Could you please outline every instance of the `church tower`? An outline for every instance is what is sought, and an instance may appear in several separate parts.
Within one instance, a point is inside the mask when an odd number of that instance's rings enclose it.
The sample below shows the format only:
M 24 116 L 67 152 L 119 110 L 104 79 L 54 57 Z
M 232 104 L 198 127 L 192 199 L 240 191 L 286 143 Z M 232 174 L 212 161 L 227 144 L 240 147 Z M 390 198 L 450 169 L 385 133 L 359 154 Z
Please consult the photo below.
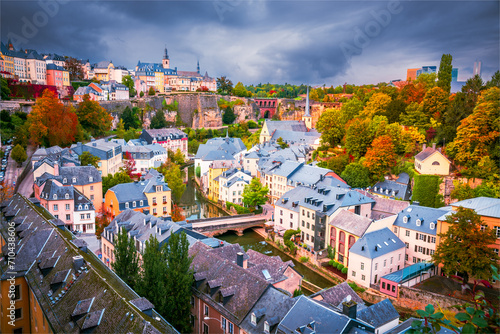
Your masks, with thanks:
M 302 122 L 303 120 L 308 130 L 312 129 L 312 117 L 310 113 L 309 98 L 309 87 L 307 86 L 306 100 L 306 104 L 304 114 L 302 117 Z
M 199 61 L 197 63 L 197 73 L 200 74 L 200 70 Z
M 165 46 L 164 54 L 163 58 L 162 63 L 163 68 L 168 69 L 170 68 L 169 58 L 167 50 L 167 49 Z

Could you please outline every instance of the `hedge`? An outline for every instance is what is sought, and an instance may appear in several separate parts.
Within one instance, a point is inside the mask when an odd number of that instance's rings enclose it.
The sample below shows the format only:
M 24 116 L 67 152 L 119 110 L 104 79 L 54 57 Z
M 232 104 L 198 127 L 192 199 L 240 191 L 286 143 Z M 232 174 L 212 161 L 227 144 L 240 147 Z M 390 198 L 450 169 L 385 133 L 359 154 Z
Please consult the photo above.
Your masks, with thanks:
M 345 269 L 344 267 L 341 271 L 342 274 L 347 274 L 348 270 L 349 269 L 345 267 Z
M 231 208 L 232 207 L 234 207 L 237 213 L 240 214 L 244 214 L 251 213 L 250 209 L 236 204 L 230 202 L 226 202 L 226 207 L 229 211 Z
M 435 208 L 443 206 L 442 197 L 439 193 L 439 186 L 441 182 L 441 177 L 434 175 L 414 175 L 414 186 L 412 196 L 412 201 L 418 201 L 421 206 L 431 207 Z

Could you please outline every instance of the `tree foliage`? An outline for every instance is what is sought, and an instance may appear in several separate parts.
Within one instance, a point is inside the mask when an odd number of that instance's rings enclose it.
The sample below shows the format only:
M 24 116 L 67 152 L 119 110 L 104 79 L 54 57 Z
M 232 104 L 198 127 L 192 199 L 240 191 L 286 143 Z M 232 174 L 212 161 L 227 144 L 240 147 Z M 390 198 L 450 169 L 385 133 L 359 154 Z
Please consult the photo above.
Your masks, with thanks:
M 371 118 L 376 115 L 381 115 L 385 113 L 387 108 L 391 101 L 391 97 L 384 93 L 380 92 L 381 93 L 376 93 L 371 96 L 365 107 L 362 112 L 363 116 Z
M 168 124 L 165 118 L 165 115 L 163 110 L 158 110 L 155 115 L 151 118 L 151 122 L 150 127 L 152 129 L 161 129 L 167 127 Z
M 27 159 L 27 155 L 25 149 L 21 145 L 17 144 L 12 150 L 11 155 L 12 159 L 14 159 L 19 165 Z
M 107 190 L 113 187 L 118 184 L 127 183 L 133 182 L 132 181 L 131 177 L 125 172 L 121 171 L 117 173 L 115 173 L 115 174 L 102 177 L 103 193 L 104 195 L 107 191 Z
M 279 137 L 277 140 L 277 144 L 279 145 L 281 149 L 284 149 L 289 147 L 289 144 L 288 144 L 284 141 L 282 137 Z
M 225 108 L 222 118 L 224 124 L 232 124 L 236 118 L 236 116 L 234 113 L 233 109 L 229 106 Z
M 168 185 L 172 192 L 172 194 L 176 201 L 180 201 L 181 197 L 185 190 L 186 186 L 183 182 L 182 173 L 179 166 L 175 163 L 171 163 L 169 167 L 161 170 L 164 170 L 165 181 Z
M 135 286 L 139 271 L 138 260 L 138 255 L 134 243 L 134 239 L 129 237 L 125 228 L 121 228 L 118 235 L 115 245 L 114 254 L 115 260 L 112 264 L 112 267 L 116 274 L 127 284 L 133 288 Z
M 372 141 L 373 136 L 370 131 L 370 119 L 365 119 L 355 118 L 352 122 L 348 123 L 346 132 L 345 141 L 345 146 L 348 153 L 359 159 L 360 157 L 364 156 L 368 148 Z
M 412 201 L 418 201 L 421 206 L 433 207 L 435 208 L 443 206 L 442 197 L 439 193 L 439 187 L 441 180 L 439 176 L 433 175 L 414 175 L 414 186 L 412 194 Z
M 435 264 L 442 264 L 445 272 L 449 274 L 461 273 L 463 276 L 464 284 L 468 282 L 469 277 L 473 276 L 477 279 L 491 280 L 492 274 L 491 265 L 495 265 L 500 258 L 489 245 L 495 244 L 497 238 L 494 230 L 487 227 L 483 230 L 480 229 L 483 224 L 480 216 L 472 210 L 461 207 L 459 207 L 457 212 L 447 217 L 446 221 L 449 226 L 447 231 L 438 235 L 442 238 L 437 248 L 435 253 L 432 257 Z
M 372 175 L 375 180 L 380 180 L 383 178 L 384 174 L 388 172 L 391 167 L 395 166 L 396 162 L 396 155 L 394 145 L 392 140 L 390 136 L 385 135 L 375 138 L 371 146 L 367 151 L 363 165 L 369 169 Z
M 344 170 L 340 175 L 342 179 L 346 181 L 347 184 L 353 188 L 364 188 L 369 187 L 371 183 L 370 180 L 370 174 L 369 169 L 364 166 L 363 164 L 359 163 L 349 163 Z
M 99 102 L 91 100 L 88 94 L 83 95 L 83 101 L 78 104 L 76 111 L 77 116 L 80 123 L 83 129 L 95 137 L 104 135 L 111 129 L 113 118 L 104 108 L 100 106 Z
M 141 124 L 138 113 L 136 112 L 139 111 L 135 108 L 131 109 L 127 106 L 124 110 L 120 118 L 123 122 L 124 124 L 125 130 L 130 130 L 128 129 L 133 128 L 135 129 L 140 128 Z
M 182 208 L 175 204 L 173 206 L 171 217 L 172 217 L 172 221 L 177 222 L 185 220 L 185 217 L 182 212 Z
M 91 154 L 90 152 L 84 151 L 79 157 L 80 165 L 82 166 L 86 166 L 90 165 L 96 167 L 94 168 L 98 168 L 98 163 L 100 160 L 100 158 Z
M 439 87 L 435 87 L 429 90 L 428 90 L 423 100 L 423 104 L 422 105 L 424 114 L 428 117 L 432 117 L 436 120 L 440 120 L 442 116 L 445 112 L 448 106 L 449 101 L 448 96 L 449 94 Z
M 137 93 L 135 89 L 135 85 L 133 80 L 131 76 L 129 75 L 127 75 L 122 77 L 122 84 L 123 84 L 128 87 L 129 91 L 129 97 L 133 97 L 136 96 Z
M 222 94 L 229 95 L 232 93 L 233 89 L 233 84 L 231 80 L 229 80 L 226 76 L 222 76 L 216 79 L 217 86 L 217 89 L 218 93 Z
M 326 144 L 327 142 L 330 146 L 335 147 L 340 144 L 345 134 L 345 127 L 342 121 L 342 114 L 340 110 L 332 109 L 326 109 L 321 115 L 316 125 L 317 130 L 321 133 L 321 141 Z
M 437 84 L 445 93 L 449 94 L 451 89 L 452 73 L 452 55 L 450 54 L 443 54 L 441 60 L 438 75 L 438 80 Z
M 74 142 L 78 132 L 78 118 L 72 107 L 63 105 L 59 100 L 56 94 L 49 90 L 45 90 L 41 98 L 37 99 L 32 111 L 28 116 L 29 132 L 31 141 L 36 145 L 41 145 L 48 147 L 57 145 L 62 146 L 67 146 Z
M 154 96 L 156 93 L 155 89 L 152 87 L 150 87 L 148 91 L 148 95 L 150 96 Z
M 82 63 L 81 65 L 80 61 L 72 57 L 69 57 L 65 59 L 65 61 L 64 68 L 69 72 L 70 80 L 71 81 L 78 81 L 83 80 L 84 75 L 83 74 Z
M 261 206 L 267 202 L 267 196 L 269 189 L 266 185 L 264 188 L 258 178 L 253 178 L 249 185 L 246 185 L 242 194 L 242 200 L 245 205 L 249 207 Z
M 251 93 L 247 91 L 243 84 L 240 82 L 238 82 L 234 88 L 233 92 L 235 96 L 242 97 L 250 97 L 251 95 Z

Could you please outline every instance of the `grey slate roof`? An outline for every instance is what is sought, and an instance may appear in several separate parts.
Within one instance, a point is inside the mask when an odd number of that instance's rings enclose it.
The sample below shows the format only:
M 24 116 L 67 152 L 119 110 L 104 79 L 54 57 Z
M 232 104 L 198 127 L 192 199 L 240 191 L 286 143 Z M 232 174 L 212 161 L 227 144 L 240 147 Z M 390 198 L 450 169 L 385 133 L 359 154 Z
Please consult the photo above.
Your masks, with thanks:
M 321 296 L 323 302 L 335 307 L 342 309 L 341 303 L 345 300 L 347 296 L 350 296 L 352 300 L 358 304 L 358 311 L 361 305 L 364 305 L 364 302 L 353 289 L 349 286 L 347 282 L 342 283 L 337 285 L 320 291 L 310 296 L 311 298 L 316 299 L 317 296 Z
M 45 199 L 48 200 L 74 199 L 74 190 L 73 186 L 64 186 L 60 184 L 55 180 L 49 179 L 45 184 L 41 192 L 40 196 Z M 66 199 L 66 195 L 68 196 Z
M 316 131 L 317 130 L 312 130 L 308 132 L 295 131 L 283 130 L 278 129 L 273 132 L 270 140 L 278 140 L 281 136 L 282 140 L 290 145 L 301 145 L 299 144 L 312 145 L 320 138 L 321 134 Z
M 376 183 L 372 188 L 371 186 L 371 191 L 375 193 L 400 199 L 404 201 L 409 201 L 411 197 L 411 190 L 409 184 L 402 184 L 392 180 L 386 180 Z
M 196 154 L 195 159 L 209 160 L 220 160 L 227 159 L 231 160 L 235 154 L 246 150 L 246 146 L 245 146 L 240 138 L 231 138 L 227 137 L 223 138 L 219 137 L 220 138 L 213 138 L 208 140 L 206 144 L 200 144 Z M 214 151 L 219 151 L 219 153 L 215 153 L 211 156 L 207 156 Z M 224 155 L 231 158 L 222 158 L 223 154 Z
M 102 178 L 98 170 L 93 166 L 67 166 L 63 167 L 60 167 L 59 172 L 61 183 L 66 184 L 62 181 L 66 178 L 68 184 L 77 185 L 85 185 L 93 183 L 102 182 Z M 76 178 L 76 183 L 73 182 L 73 178 Z M 92 181 L 89 179 L 92 178 Z
M 375 200 L 375 205 L 372 207 L 371 216 L 372 219 L 377 220 L 384 218 L 391 215 L 395 215 L 407 208 L 410 204 L 409 202 L 379 197 L 380 196 L 375 196 L 367 192 L 359 190 L 359 192 Z
M 395 234 L 386 227 L 383 229 L 371 232 L 366 234 L 355 242 L 355 243 L 349 250 L 351 254 L 356 254 L 368 258 L 373 259 L 397 250 L 406 248 L 405 243 L 400 240 Z
M 262 273 L 265 269 L 270 276 L 269 282 L 272 284 L 279 282 L 288 278 L 284 274 L 288 267 L 294 267 L 293 261 L 289 260 L 290 261 L 285 262 L 278 256 L 273 256 L 273 257 L 262 254 L 251 249 L 247 250 L 248 260 L 248 266 L 247 270 L 257 276 L 266 279 L 265 275 Z M 297 275 L 303 276 L 295 270 L 294 270 Z
M 144 140 L 151 145 L 153 140 L 161 141 L 172 140 L 180 140 L 184 138 L 187 138 L 187 134 L 180 130 L 176 128 L 165 128 L 161 129 L 143 129 L 139 139 Z
M 363 236 L 365 232 L 373 221 L 369 218 L 361 216 L 346 210 L 342 210 L 330 221 L 329 225 L 343 230 L 359 237 Z
M 272 121 L 266 120 L 266 124 L 269 132 L 269 134 L 271 134 L 276 130 L 288 131 L 299 132 L 307 132 L 307 128 L 304 122 L 302 121 Z
M 362 320 L 376 328 L 380 327 L 396 319 L 399 319 L 399 315 L 398 313 L 389 299 L 385 299 L 385 300 L 362 309 L 357 312 L 357 317 Z
M 411 205 L 407 208 L 399 213 L 394 223 L 395 226 L 401 227 L 432 235 L 436 235 L 437 220 L 449 211 L 437 209 L 415 205 Z M 433 229 L 430 228 L 430 222 L 435 224 Z M 417 225 L 417 220 L 421 220 L 420 226 Z M 405 215 L 407 218 L 407 223 L 404 222 Z
M 500 199 L 497 198 L 481 197 L 474 198 L 465 200 L 450 204 L 451 206 L 456 207 L 462 207 L 474 210 L 478 214 L 482 216 L 494 217 L 495 218 L 500 218 Z

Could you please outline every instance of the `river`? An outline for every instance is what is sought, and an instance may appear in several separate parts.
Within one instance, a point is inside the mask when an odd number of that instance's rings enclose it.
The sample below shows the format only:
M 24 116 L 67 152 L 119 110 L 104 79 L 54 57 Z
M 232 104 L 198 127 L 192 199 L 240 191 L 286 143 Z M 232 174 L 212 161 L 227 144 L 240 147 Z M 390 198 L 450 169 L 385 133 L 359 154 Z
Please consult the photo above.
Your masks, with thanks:
M 279 256 L 284 261 L 293 260 L 296 270 L 303 275 L 306 280 L 322 288 L 327 288 L 333 286 L 331 282 L 299 262 L 277 249 L 267 243 L 264 238 L 254 231 L 250 229 L 244 231 L 244 236 L 238 236 L 231 232 L 216 237 L 217 238 L 233 244 L 237 243 L 241 245 L 245 251 L 249 249 L 271 256 Z M 180 205 L 183 209 L 187 220 L 224 216 L 228 215 L 226 213 L 199 195 L 192 179 L 194 174 L 194 166 L 188 167 L 188 174 L 186 190 L 182 196 Z M 303 292 L 307 294 L 306 290 Z

